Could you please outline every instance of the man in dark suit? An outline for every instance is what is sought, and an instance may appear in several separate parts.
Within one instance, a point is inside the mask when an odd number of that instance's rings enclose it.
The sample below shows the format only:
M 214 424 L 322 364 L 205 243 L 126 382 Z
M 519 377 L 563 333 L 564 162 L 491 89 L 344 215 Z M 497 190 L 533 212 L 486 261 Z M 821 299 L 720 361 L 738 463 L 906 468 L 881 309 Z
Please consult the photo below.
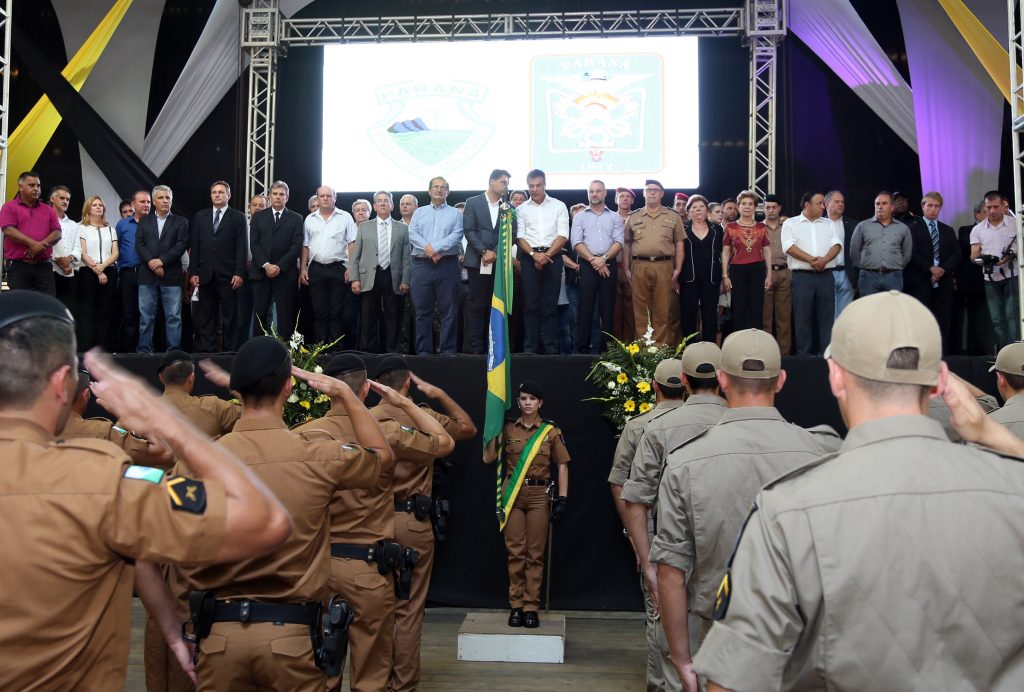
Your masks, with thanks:
M 191 287 L 199 289 L 199 314 L 195 327 L 195 350 L 201 352 L 223 351 L 231 348 L 235 319 L 238 289 L 243 285 L 247 255 L 246 240 L 246 220 L 242 213 L 227 206 L 231 196 L 229 183 L 217 180 L 210 188 L 212 207 L 201 211 L 195 215 L 192 226 L 190 266 L 192 274 Z M 218 331 L 223 340 L 218 344 Z
M 136 233 L 136 250 L 140 260 L 139 277 L 139 289 L 140 332 L 137 352 L 150 354 L 153 350 L 153 335 L 158 305 L 162 306 L 165 318 L 166 351 L 179 350 L 181 339 L 181 316 L 183 275 L 182 258 L 189 243 L 189 225 L 185 218 L 171 213 L 173 192 L 167 185 L 157 185 L 152 192 L 154 214 L 145 216 L 139 221 Z
M 961 253 L 962 260 L 954 276 L 955 286 L 953 296 L 953 302 L 950 353 L 964 355 L 979 355 L 994 353 L 994 333 L 985 294 L 983 267 L 970 261 L 971 249 L 970 235 L 976 224 L 985 220 L 986 214 L 984 202 L 975 205 L 974 212 L 975 224 L 962 225 L 957 231 L 957 238 Z
M 939 325 L 943 340 L 943 352 L 948 352 L 948 336 L 950 332 L 953 285 L 953 272 L 959 268 L 962 260 L 962 254 L 954 229 L 937 219 L 944 202 L 939 192 L 929 192 L 922 198 L 922 217 L 911 217 L 910 229 L 912 240 L 912 251 L 910 261 L 903 271 L 904 291 L 916 298 L 931 310 Z
M 359 349 L 368 352 L 380 352 L 381 341 L 380 336 L 383 331 L 384 352 L 398 353 L 405 296 L 410 288 L 411 250 L 407 224 L 392 219 L 393 199 L 390 192 L 380 191 L 374 194 L 375 218 L 359 224 L 349 267 L 353 279 L 350 290 L 360 298 Z
M 487 350 L 487 336 L 488 320 L 494 283 L 494 265 L 499 234 L 499 210 L 508 188 L 510 173 L 502 169 L 495 169 L 490 174 L 487 191 L 467 199 L 463 216 L 463 227 L 467 245 L 463 265 L 467 272 L 469 285 L 469 298 L 467 306 L 467 352 L 471 354 L 484 354 Z
M 295 327 L 298 302 L 298 263 L 303 241 L 303 217 L 285 207 L 290 195 L 288 185 L 282 181 L 276 181 L 269 192 L 270 207 L 255 214 L 251 220 L 250 233 L 252 259 L 250 277 L 253 282 L 254 311 L 259 321 L 253 328 L 258 334 L 261 329 L 270 331 L 270 307 L 272 298 L 276 305 L 277 315 L 277 334 L 289 340 Z

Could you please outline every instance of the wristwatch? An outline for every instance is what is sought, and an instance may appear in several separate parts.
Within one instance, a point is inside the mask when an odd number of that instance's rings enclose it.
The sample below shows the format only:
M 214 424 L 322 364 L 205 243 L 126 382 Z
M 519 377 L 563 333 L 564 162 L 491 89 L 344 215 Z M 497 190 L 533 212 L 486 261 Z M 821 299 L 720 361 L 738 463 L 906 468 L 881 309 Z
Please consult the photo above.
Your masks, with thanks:
M 599 257 L 603 260 L 607 261 L 608 259 L 608 258 L 607 254 L 603 254 Z
M 534 257 L 535 253 L 534 249 L 529 252 L 529 256 L 532 258 Z

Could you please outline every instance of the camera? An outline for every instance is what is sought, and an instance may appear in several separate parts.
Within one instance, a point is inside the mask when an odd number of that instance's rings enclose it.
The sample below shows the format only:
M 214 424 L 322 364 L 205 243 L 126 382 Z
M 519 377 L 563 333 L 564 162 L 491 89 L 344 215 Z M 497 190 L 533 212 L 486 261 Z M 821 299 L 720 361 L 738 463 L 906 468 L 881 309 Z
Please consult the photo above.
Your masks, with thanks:
M 1010 263 L 1015 262 L 1017 258 L 1017 254 L 1015 246 L 1016 240 L 1011 240 L 1003 249 L 1000 256 L 985 254 L 981 255 L 973 261 L 981 266 L 985 275 L 991 275 L 998 264 L 1002 262 Z

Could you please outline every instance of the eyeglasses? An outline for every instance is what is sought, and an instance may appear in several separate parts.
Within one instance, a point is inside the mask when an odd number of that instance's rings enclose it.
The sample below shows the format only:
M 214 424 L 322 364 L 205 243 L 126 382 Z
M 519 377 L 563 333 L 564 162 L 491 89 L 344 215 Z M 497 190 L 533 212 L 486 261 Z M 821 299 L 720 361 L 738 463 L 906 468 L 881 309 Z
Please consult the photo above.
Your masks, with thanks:
M 661 188 L 655 188 L 651 187 L 653 188 L 645 188 L 644 191 L 645 194 L 663 193 L 665 191 Z

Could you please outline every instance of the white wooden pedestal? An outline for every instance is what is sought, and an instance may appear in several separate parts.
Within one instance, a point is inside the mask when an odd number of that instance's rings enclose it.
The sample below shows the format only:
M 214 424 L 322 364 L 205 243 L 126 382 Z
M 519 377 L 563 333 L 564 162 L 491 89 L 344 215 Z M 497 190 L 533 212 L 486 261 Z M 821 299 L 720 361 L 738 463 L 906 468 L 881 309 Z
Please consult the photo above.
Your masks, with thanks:
M 540 612 L 540 627 L 533 629 L 508 627 L 508 613 L 494 613 L 468 613 L 458 633 L 458 661 L 469 661 L 543 663 L 564 663 L 565 639 L 565 617 L 561 615 L 549 615 Z

